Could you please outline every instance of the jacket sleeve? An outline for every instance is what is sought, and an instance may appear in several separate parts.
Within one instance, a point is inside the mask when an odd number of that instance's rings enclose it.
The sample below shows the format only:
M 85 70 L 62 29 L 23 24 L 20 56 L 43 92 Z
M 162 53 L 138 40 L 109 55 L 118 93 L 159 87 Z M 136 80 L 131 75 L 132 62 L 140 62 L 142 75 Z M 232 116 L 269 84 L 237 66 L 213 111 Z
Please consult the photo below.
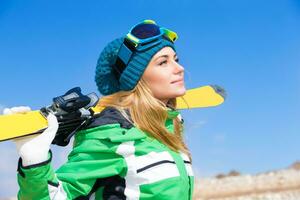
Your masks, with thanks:
M 78 140 L 79 142 L 75 140 L 74 147 L 68 157 L 68 161 L 55 172 L 51 165 L 52 154 L 49 152 L 49 159 L 42 163 L 33 166 L 23 167 L 20 159 L 18 169 L 18 183 L 20 187 L 18 195 L 18 199 L 25 200 L 29 199 L 34 200 L 53 199 L 75 199 L 79 197 L 88 196 L 95 187 L 96 182 L 102 179 L 118 175 L 119 176 L 124 177 L 127 169 L 126 164 L 122 156 L 117 154 L 116 151 L 118 144 L 104 138 L 100 139 L 98 138 L 87 138 Z

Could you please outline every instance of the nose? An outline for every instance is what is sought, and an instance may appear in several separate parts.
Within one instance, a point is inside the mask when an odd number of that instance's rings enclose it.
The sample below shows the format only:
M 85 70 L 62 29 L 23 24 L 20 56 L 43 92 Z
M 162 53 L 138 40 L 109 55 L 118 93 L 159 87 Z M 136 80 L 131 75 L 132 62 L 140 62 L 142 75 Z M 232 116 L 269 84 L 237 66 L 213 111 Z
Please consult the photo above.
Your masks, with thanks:
M 179 62 L 174 61 L 174 73 L 177 74 L 183 74 L 184 72 L 184 67 L 178 63 Z

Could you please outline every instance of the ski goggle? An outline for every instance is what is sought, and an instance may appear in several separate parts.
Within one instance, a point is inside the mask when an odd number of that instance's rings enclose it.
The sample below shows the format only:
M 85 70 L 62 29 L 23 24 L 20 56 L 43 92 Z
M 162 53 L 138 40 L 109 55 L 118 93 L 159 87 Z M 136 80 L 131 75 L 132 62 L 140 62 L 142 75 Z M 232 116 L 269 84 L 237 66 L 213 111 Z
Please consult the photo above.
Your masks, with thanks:
M 134 52 L 139 52 L 144 51 L 153 47 L 161 43 L 162 39 L 166 39 L 173 43 L 177 40 L 178 37 L 176 33 L 168 29 L 159 26 L 152 20 L 144 20 L 144 21 L 134 26 L 125 37 L 124 41 L 119 50 L 117 59 L 116 63 L 117 77 L 118 79 L 129 62 Z
M 158 44 L 161 38 L 163 37 L 174 43 L 178 37 L 176 33 L 168 29 L 161 27 L 160 27 L 152 20 L 144 20 L 143 22 L 136 25 L 132 28 L 126 36 L 126 40 L 130 40 L 128 41 L 131 42 L 134 47 L 136 51 L 142 51 L 146 49 L 150 48 Z

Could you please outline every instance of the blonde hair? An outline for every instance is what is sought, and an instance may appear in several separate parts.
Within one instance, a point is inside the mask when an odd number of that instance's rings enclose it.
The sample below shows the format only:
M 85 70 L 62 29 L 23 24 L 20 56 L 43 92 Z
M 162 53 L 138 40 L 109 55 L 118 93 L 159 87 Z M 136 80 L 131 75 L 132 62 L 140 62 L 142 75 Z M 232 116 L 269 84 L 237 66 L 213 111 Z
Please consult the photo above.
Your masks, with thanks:
M 133 90 L 129 91 L 120 91 L 115 93 L 111 95 L 105 96 L 101 98 L 97 106 L 104 107 L 110 106 L 114 107 L 119 110 L 124 117 L 128 120 L 130 120 L 128 115 L 126 114 L 125 109 L 128 109 L 132 120 L 131 123 L 141 130 L 145 132 L 147 135 L 156 139 L 164 144 L 172 150 L 176 152 L 180 151 L 187 154 L 191 159 L 190 153 L 186 145 L 183 140 L 183 127 L 180 121 L 177 117 L 173 119 L 174 129 L 174 133 L 170 133 L 165 126 L 165 122 L 168 116 L 167 111 L 166 105 L 161 101 L 155 98 L 152 93 L 146 82 L 142 78 Z M 176 98 L 169 99 L 168 106 L 172 108 L 176 108 Z

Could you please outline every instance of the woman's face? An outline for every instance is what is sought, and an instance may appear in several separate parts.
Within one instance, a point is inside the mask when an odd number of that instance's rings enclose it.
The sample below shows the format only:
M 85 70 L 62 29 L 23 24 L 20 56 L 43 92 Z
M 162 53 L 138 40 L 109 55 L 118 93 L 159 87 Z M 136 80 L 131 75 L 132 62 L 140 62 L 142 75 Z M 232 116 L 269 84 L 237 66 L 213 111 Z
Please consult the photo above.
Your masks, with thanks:
M 186 91 L 184 81 L 184 68 L 178 63 L 178 59 L 176 54 L 171 47 L 164 47 L 158 52 L 153 56 L 146 69 L 142 77 L 143 80 L 148 84 L 150 88 L 153 93 L 154 97 L 162 101 L 166 104 L 169 99 L 177 97 L 184 95 Z

